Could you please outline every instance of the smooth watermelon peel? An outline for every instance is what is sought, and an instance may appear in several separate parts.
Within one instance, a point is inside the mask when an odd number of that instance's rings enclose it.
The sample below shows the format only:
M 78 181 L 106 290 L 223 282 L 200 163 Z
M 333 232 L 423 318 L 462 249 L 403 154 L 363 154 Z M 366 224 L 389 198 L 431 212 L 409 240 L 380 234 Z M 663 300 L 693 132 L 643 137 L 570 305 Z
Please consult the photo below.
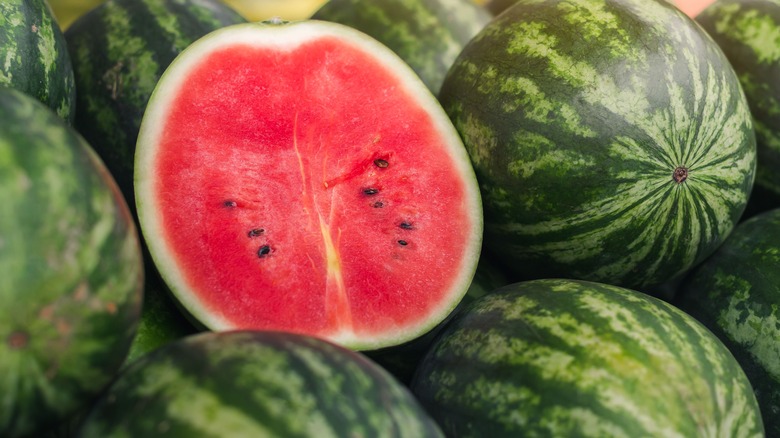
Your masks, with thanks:
M 302 22 L 241 24 L 218 30 L 191 45 L 167 69 L 154 91 L 142 123 L 136 154 L 136 200 L 142 230 L 159 271 L 183 306 L 199 321 L 212 330 L 247 328 L 283 330 L 322 337 L 356 349 L 373 349 L 399 344 L 421 335 L 446 317 L 460 300 L 473 277 L 481 246 L 482 216 L 480 195 L 468 156 L 451 122 L 423 83 L 399 57 L 369 36 L 342 25 L 311 20 Z

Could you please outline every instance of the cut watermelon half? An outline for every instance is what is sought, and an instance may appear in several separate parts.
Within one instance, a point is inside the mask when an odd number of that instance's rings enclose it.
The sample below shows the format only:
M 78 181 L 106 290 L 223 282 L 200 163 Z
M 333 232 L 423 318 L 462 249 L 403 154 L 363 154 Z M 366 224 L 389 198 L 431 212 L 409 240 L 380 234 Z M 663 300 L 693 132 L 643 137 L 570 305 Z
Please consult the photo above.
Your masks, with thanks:
M 369 36 L 339 24 L 312 20 L 289 23 L 257 23 L 234 25 L 214 32 L 193 43 L 168 67 L 152 95 L 142 123 L 136 151 L 135 182 L 140 225 L 156 266 L 184 308 L 210 330 L 271 329 L 314 335 L 354 349 L 370 349 L 399 344 L 419 336 L 445 318 L 465 294 L 476 268 L 482 239 L 482 211 L 479 191 L 469 158 L 452 123 L 423 83 L 399 57 Z

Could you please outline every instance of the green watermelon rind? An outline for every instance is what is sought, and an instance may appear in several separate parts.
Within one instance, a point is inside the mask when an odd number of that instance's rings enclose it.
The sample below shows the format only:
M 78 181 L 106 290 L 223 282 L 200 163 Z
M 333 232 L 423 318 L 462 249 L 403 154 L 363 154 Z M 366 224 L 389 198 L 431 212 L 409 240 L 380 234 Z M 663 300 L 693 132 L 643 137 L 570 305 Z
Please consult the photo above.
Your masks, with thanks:
M 764 431 L 758 404 L 745 373 L 725 345 L 698 321 L 666 302 L 638 292 L 606 284 L 564 279 L 544 279 L 511 284 L 483 297 L 455 316 L 423 359 L 411 384 L 412 391 L 448 436 L 571 436 L 592 437 L 615 436 L 722 436 L 763 437 Z
M 124 361 L 137 327 L 141 309 L 144 274 L 139 237 L 128 208 L 113 180 L 100 159 L 83 139 L 50 109 L 30 96 L 11 88 L 0 88 L 0 200 L 4 207 L 0 211 L 0 305 L 5 311 L 0 313 L 0 423 L 0 435 L 13 437 L 35 434 L 43 428 L 67 419 L 86 405 L 109 383 Z
M 690 314 L 715 333 L 730 349 L 744 369 L 754 388 L 761 408 L 768 436 L 780 436 L 780 322 L 780 224 L 780 209 L 776 208 L 757 215 L 739 224 L 720 248 L 684 280 L 680 288 L 680 293 L 674 304 Z
M 153 183 L 154 155 L 151 149 L 163 129 L 158 120 L 165 120 L 165 110 L 177 94 L 175 90 L 184 85 L 179 78 L 201 60 L 200 55 L 227 44 L 239 43 L 293 46 L 324 34 L 343 39 L 369 53 L 395 72 L 408 93 L 430 116 L 453 158 L 453 166 L 466 183 L 467 196 L 464 200 L 472 214 L 473 227 L 469 230 L 464 248 L 463 268 L 457 272 L 451 301 L 445 303 L 416 328 L 369 339 L 356 338 L 349 334 L 334 336 L 332 340 L 355 350 L 370 350 L 403 343 L 415 338 L 431 329 L 449 315 L 466 292 L 475 272 L 481 249 L 483 223 L 481 199 L 473 169 L 457 132 L 434 96 L 408 65 L 403 62 L 394 52 L 368 35 L 344 25 L 318 20 L 307 21 L 275 23 L 262 22 L 233 25 L 214 31 L 195 42 L 171 63 L 160 79 L 151 97 L 142 122 L 136 147 L 134 182 L 136 193 L 136 205 L 142 232 L 148 245 L 149 251 L 161 275 L 178 301 L 189 314 L 206 327 L 213 330 L 236 329 L 230 323 L 207 311 L 190 292 L 190 288 L 177 267 L 175 258 L 165 248 L 158 210 L 154 206 Z
M 442 437 L 439 427 L 422 409 L 408 390 L 377 365 L 360 354 L 318 338 L 273 331 L 233 331 L 220 333 L 210 332 L 189 336 L 166 346 L 132 364 L 101 397 L 83 423 L 79 437 L 150 436 L 166 432 L 174 436 L 333 437 L 361 436 L 368 437 Z
M 696 16 L 696 20 L 721 48 L 733 67 L 745 92 L 754 119 L 758 148 L 758 161 L 756 185 L 770 191 L 776 196 L 780 195 L 780 178 L 775 171 L 780 165 L 780 131 L 777 127 L 780 122 L 780 87 L 776 82 L 777 72 L 780 67 L 780 57 L 777 51 L 776 35 L 780 32 L 780 4 L 770 0 L 719 0 L 711 4 Z M 773 207 L 780 206 L 776 199 Z
M 756 163 L 755 133 L 746 98 L 731 65 L 711 38 L 698 25 L 673 6 L 663 2 L 636 0 L 579 0 L 575 2 L 522 0 L 493 19 L 463 50 L 446 77 L 438 97 L 464 139 L 481 186 L 485 219 L 485 249 L 511 269 L 515 280 L 556 277 L 578 278 L 640 289 L 674 279 L 705 259 L 721 244 L 743 213 L 755 179 Z M 687 179 L 674 180 L 677 169 L 687 169 Z
M 66 40 L 46 0 L 13 0 L 0 2 L 0 80 L 0 85 L 14 88 L 26 93 L 42 102 L 64 120 L 69 123 L 73 122 L 75 110 L 76 90 L 71 60 L 68 53 Z

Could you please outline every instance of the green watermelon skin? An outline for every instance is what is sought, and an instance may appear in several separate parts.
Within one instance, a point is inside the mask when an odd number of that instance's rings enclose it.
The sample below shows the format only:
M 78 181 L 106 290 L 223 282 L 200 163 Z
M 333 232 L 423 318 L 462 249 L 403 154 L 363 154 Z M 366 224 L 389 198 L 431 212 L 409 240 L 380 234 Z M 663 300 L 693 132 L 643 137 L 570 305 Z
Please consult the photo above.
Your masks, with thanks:
M 187 317 L 185 313 L 177 304 L 151 261 L 151 256 L 144 254 L 145 268 L 145 277 L 143 305 L 139 325 L 123 366 L 126 367 L 140 358 L 165 345 L 200 331 Z
M 686 278 L 676 304 L 712 330 L 730 349 L 744 369 L 754 388 L 763 416 L 768 436 L 780 436 L 780 321 L 780 234 L 780 210 L 775 209 L 755 216 L 739 225 L 716 253 Z
M 488 11 L 469 0 L 330 0 L 314 13 L 313 19 L 335 22 L 349 26 L 366 33 L 384 44 L 401 57 L 420 77 L 426 85 L 434 94 L 438 92 L 447 71 L 466 43 L 486 25 L 492 17 Z
M 135 209 L 133 183 L 134 153 L 141 120 L 150 96 L 162 73 L 176 56 L 194 41 L 207 33 L 227 25 L 245 22 L 244 18 L 219 0 L 108 0 L 74 22 L 64 33 L 72 61 L 78 92 L 74 126 L 94 148 L 113 174 L 133 213 Z
M 670 304 L 641 293 L 609 285 L 582 281 L 549 279 L 516 283 L 499 289 L 479 299 L 452 320 L 423 359 L 410 388 L 448 436 L 530 436 L 631 437 L 648 436 L 681 437 L 705 436 L 762 437 L 763 429 L 759 409 L 746 376 L 726 347 L 701 324 Z
M 249 331 L 209 332 L 188 337 L 173 343 L 139 360 L 124 372 L 92 410 L 80 432 L 80 437 L 132 437 L 165 435 L 171 437 L 219 436 L 286 437 L 441 437 L 441 430 L 420 407 L 409 391 L 378 366 L 359 354 L 317 338 L 281 332 Z
M 756 185 L 770 191 L 777 197 L 780 193 L 780 178 L 776 170 L 780 165 L 780 92 L 780 84 L 777 80 L 780 69 L 780 54 L 777 49 L 777 40 L 775 36 L 780 32 L 780 2 L 769 0 L 718 0 L 696 16 L 696 20 L 716 42 L 734 67 L 747 98 L 754 120 L 758 149 L 758 163 L 756 179 Z M 780 202 L 776 200 L 772 208 L 780 206 Z
M 755 178 L 756 147 L 750 112 L 736 75 L 721 51 L 699 26 L 673 6 L 660 1 L 632 0 L 521 1 L 495 18 L 464 49 L 448 73 L 440 94 L 440 100 L 462 136 L 473 163 L 483 196 L 486 249 L 508 265 L 515 280 L 557 277 L 585 279 L 639 289 L 671 280 L 696 265 L 719 246 L 742 214 Z
M 27 436 L 68 417 L 92 400 L 110 381 L 123 363 L 136 330 L 141 307 L 144 274 L 138 234 L 125 203 L 106 169 L 85 141 L 58 116 L 32 97 L 10 88 L 0 88 L 0 206 L 0 309 L 0 405 L 0 437 Z
M 76 92 L 74 84 L 74 75 L 64 36 L 49 7 L 45 0 L 5 0 L 0 3 L 0 68 L 0 86 L 12 87 L 31 95 L 46 105 L 69 123 L 73 121 Z

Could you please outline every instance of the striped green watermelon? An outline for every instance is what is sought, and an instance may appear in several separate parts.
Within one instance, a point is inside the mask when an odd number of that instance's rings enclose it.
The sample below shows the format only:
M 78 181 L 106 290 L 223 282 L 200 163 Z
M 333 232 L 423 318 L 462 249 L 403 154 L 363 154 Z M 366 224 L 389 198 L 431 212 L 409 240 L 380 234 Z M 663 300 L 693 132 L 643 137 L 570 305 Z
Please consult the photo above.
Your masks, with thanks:
M 163 71 L 179 53 L 196 39 L 215 29 L 245 21 L 239 14 L 218 0 L 108 0 L 74 22 L 65 33 L 78 91 L 75 119 L 75 127 L 95 149 L 111 171 L 134 212 L 133 168 L 135 148 L 139 127 L 149 98 Z
M 715 43 L 693 21 L 671 5 L 656 0 L 522 0 L 497 17 L 465 47 L 446 77 L 439 98 L 462 136 L 480 183 L 484 203 L 486 248 L 508 264 L 517 279 L 553 277 L 578 278 L 640 288 L 670 280 L 698 263 L 718 247 L 742 214 L 753 183 L 756 163 L 755 137 L 749 110 L 735 73 Z
M 758 162 L 756 178 L 756 185 L 770 193 L 773 198 L 771 207 L 780 207 L 780 174 L 776 171 L 780 166 L 780 83 L 777 79 L 780 68 L 780 55 L 778 35 L 780 35 L 780 2 L 773 0 L 718 0 L 696 16 L 696 20 L 712 37 L 724 52 L 736 72 L 746 95 L 754 120 L 758 151 Z
M 74 85 L 74 75 L 65 40 L 61 30 L 45 0 L 2 0 L 0 4 L 0 86 L 12 87 L 35 97 L 68 122 L 73 121 L 76 92 Z
M 316 338 L 280 332 L 235 331 L 219 333 L 209 332 L 185 338 L 144 357 L 127 369 L 102 397 L 85 421 L 80 433 L 83 438 L 168 436 L 173 437 L 373 437 L 441 437 L 441 430 L 420 407 L 409 391 L 382 369 L 359 354 Z
M 466 43 L 483 28 L 492 17 L 485 9 L 469 0 L 328 0 L 311 18 L 341 23 L 357 29 L 370 35 L 394 51 L 410 65 L 434 94 L 438 92 L 447 71 Z
M 762 419 L 751 386 L 739 364 L 720 341 L 693 318 L 661 300 L 627 289 L 587 281 L 549 279 L 516 283 L 499 289 L 481 298 L 453 318 L 419 366 L 410 388 L 448 436 L 471 437 L 561 436 L 596 437 L 763 437 Z
M 774 209 L 753 217 L 739 225 L 716 253 L 698 268 L 684 281 L 676 304 L 696 318 L 713 331 L 731 350 L 744 369 L 754 388 L 763 416 L 768 436 L 780 436 L 780 209 Z
M 396 54 L 372 38 L 345 25 L 316 20 L 289 23 L 252 23 L 221 28 L 192 44 L 168 67 L 153 93 L 142 122 L 136 153 L 135 190 L 140 224 L 155 264 L 177 299 L 200 323 L 213 330 L 242 329 L 282 330 L 318 336 L 355 349 L 375 349 L 404 343 L 430 330 L 451 312 L 469 288 L 481 251 L 482 213 L 478 187 L 465 149 L 446 114 L 424 84 Z
M 143 271 L 138 235 L 126 205 L 108 172 L 87 143 L 58 116 L 32 97 L 10 88 L 0 88 L 0 281 L 0 437 L 26 436 L 67 417 L 89 402 L 113 377 L 124 361 L 137 326 L 142 301 Z

